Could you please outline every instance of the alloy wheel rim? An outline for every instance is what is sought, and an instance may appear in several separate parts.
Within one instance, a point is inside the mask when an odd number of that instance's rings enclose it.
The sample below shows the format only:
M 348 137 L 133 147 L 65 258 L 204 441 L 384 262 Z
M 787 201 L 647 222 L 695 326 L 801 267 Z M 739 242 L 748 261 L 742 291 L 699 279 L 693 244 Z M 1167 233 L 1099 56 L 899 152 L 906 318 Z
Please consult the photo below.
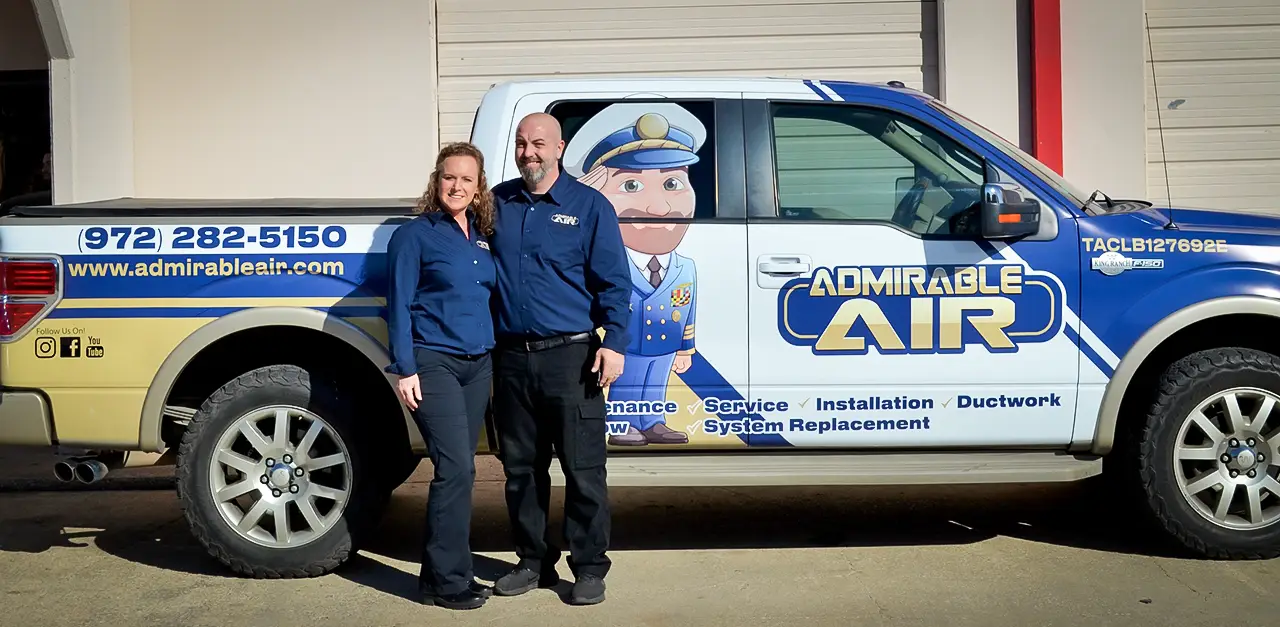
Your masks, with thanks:
M 1280 520 L 1280 449 L 1280 395 L 1259 388 L 1239 387 L 1215 393 L 1203 401 L 1184 418 L 1177 435 L 1173 455 L 1173 470 L 1181 495 L 1201 517 L 1218 526 L 1235 531 L 1253 531 L 1273 525 Z
M 333 528 L 345 511 L 352 488 L 351 459 L 346 444 L 330 424 L 318 415 L 297 406 L 274 405 L 255 409 L 237 418 L 223 432 L 216 444 L 209 468 L 209 490 L 223 521 L 242 538 L 267 548 L 295 548 L 315 541 Z

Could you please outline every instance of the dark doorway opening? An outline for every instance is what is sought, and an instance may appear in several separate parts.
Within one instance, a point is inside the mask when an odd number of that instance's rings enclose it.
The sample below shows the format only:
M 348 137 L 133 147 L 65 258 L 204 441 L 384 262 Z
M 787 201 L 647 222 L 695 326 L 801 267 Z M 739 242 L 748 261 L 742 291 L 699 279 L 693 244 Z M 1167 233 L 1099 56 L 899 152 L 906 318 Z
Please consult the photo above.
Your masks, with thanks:
M 52 195 L 52 175 L 49 71 L 45 70 L 0 70 L 0 210 L 17 204 L 32 205 L 50 204 Z

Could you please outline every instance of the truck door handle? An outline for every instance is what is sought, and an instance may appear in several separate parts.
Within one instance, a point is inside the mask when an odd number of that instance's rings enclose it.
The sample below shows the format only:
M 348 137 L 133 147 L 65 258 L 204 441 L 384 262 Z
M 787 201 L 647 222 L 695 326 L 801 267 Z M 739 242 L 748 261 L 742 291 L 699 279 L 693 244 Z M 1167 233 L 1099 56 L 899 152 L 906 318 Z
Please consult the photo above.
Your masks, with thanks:
M 796 257 L 768 257 L 761 261 L 758 266 L 760 272 L 771 275 L 798 275 L 809 272 L 810 268 L 810 264 Z

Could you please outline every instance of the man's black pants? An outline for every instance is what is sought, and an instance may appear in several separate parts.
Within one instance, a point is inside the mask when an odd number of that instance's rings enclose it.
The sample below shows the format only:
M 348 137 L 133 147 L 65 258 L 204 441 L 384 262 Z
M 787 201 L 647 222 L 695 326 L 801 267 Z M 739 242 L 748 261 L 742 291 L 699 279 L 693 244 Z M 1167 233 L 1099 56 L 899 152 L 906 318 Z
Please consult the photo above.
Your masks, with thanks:
M 502 460 L 506 476 L 506 498 L 519 565 L 542 573 L 554 565 L 560 554 L 549 537 L 547 522 L 550 497 L 549 469 L 554 450 L 566 480 L 563 535 L 569 549 L 568 565 L 576 578 L 589 573 L 604 578 L 612 563 L 606 555 L 610 534 L 610 512 L 606 483 L 606 445 L 605 402 L 597 374 L 590 371 L 599 342 L 593 333 L 590 340 L 534 351 L 500 342 L 494 353 L 494 416 L 498 427 Z
M 429 488 L 421 569 L 419 579 L 422 590 L 435 594 L 453 594 L 466 590 L 473 578 L 472 556 L 469 542 L 476 450 L 491 392 L 492 370 L 491 355 L 461 357 L 419 348 L 415 352 L 422 398 L 413 415 L 425 440 L 435 470 Z

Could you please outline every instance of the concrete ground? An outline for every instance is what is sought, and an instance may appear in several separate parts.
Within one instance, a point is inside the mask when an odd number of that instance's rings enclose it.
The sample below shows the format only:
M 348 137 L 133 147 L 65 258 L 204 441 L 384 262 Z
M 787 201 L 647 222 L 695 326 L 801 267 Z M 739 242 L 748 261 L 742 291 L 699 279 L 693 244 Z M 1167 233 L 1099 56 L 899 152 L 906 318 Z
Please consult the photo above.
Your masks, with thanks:
M 121 471 L 100 488 L 69 490 L 52 483 L 49 452 L 0 450 L 0 625 L 265 625 L 344 625 L 377 626 L 438 624 L 571 625 L 876 625 L 980 626 L 1121 625 L 1271 625 L 1280 609 L 1275 590 L 1280 562 L 1206 562 L 1175 555 L 1113 513 L 1086 488 L 1075 486 L 873 489 L 614 489 L 613 551 L 607 602 L 593 607 L 569 607 L 551 590 L 538 590 L 517 598 L 494 598 L 479 611 L 457 612 L 421 606 L 413 598 L 429 468 L 427 463 L 396 495 L 378 540 L 334 575 L 303 581 L 253 581 L 230 576 L 191 539 L 171 487 L 171 469 Z M 499 467 L 486 459 L 476 491 L 473 540 L 478 576 L 490 581 L 512 563 Z

